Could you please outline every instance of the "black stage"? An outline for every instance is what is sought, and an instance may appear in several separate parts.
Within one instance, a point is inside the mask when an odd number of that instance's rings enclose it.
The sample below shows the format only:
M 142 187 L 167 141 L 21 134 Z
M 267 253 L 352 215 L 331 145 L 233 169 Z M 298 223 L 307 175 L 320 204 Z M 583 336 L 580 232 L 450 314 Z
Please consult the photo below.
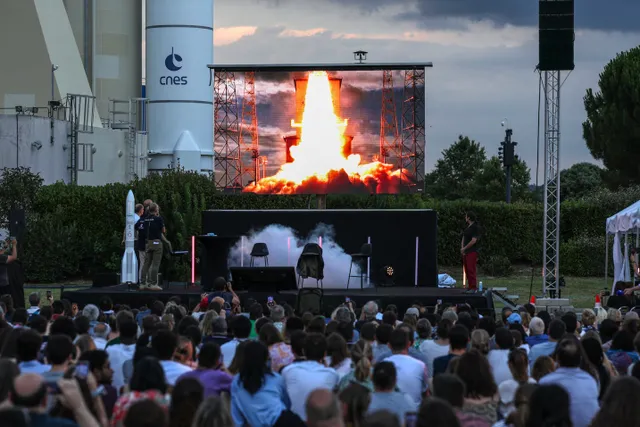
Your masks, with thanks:
M 457 304 L 468 303 L 477 309 L 480 314 L 486 315 L 493 314 L 494 306 L 491 291 L 469 293 L 463 289 L 446 289 L 423 287 L 379 287 L 381 288 L 349 289 L 328 289 L 324 290 L 323 305 L 325 314 L 329 314 L 348 297 L 356 303 L 356 307 L 361 307 L 367 302 L 371 300 L 377 301 L 379 306 L 385 307 L 390 304 L 395 304 L 401 313 L 416 302 L 426 306 L 435 306 L 438 300 L 442 300 L 443 304 Z M 165 301 L 174 296 L 179 296 L 184 303 L 192 307 L 199 303 L 202 291 L 201 287 L 188 287 L 184 284 L 173 283 L 162 291 L 129 291 L 127 285 L 121 285 L 72 291 L 64 291 L 61 297 L 82 305 L 90 303 L 97 304 L 102 296 L 109 296 L 115 304 L 126 304 L 134 308 L 140 307 L 147 304 L 156 299 Z M 252 298 L 259 302 L 266 303 L 267 297 L 272 296 L 279 303 L 286 303 L 295 308 L 297 291 L 282 291 L 278 293 L 254 291 L 237 291 L 238 295 L 243 302 L 247 299 Z M 305 288 L 312 288 L 315 286 L 305 286 Z
M 207 210 L 202 212 L 202 235 L 198 236 L 201 252 L 200 274 L 203 287 L 209 288 L 216 277 L 222 276 L 231 279 L 228 268 L 227 261 L 230 248 L 244 236 L 248 236 L 271 225 L 281 225 L 292 229 L 300 240 L 308 242 L 313 232 L 328 233 L 346 254 L 358 253 L 363 244 L 370 242 L 372 249 L 370 274 L 372 282 L 377 283 L 382 279 L 381 272 L 384 266 L 393 266 L 395 283 L 407 286 L 438 287 L 437 252 L 437 213 L 432 210 L 366 210 Z M 337 283 L 324 283 L 328 288 L 342 287 L 349 279 L 346 275 Z M 293 264 L 269 262 L 271 266 L 284 266 Z M 331 265 L 327 263 L 324 270 L 331 270 Z M 284 241 L 280 244 L 286 248 L 288 242 Z M 295 265 L 296 259 L 291 261 Z

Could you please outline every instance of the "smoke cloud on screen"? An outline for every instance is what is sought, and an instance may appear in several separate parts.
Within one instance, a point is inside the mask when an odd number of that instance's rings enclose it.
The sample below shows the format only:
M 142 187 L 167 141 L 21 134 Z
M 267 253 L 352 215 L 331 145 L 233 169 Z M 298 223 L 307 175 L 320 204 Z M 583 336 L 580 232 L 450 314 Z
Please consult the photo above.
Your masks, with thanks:
M 270 225 L 260 230 L 254 231 L 236 243 L 229 252 L 228 264 L 232 267 L 244 265 L 249 266 L 251 258 L 250 254 L 254 243 L 264 243 L 268 246 L 269 254 L 269 266 L 291 266 L 295 268 L 299 258 L 306 243 L 318 243 L 319 237 L 322 238 L 323 259 L 325 264 L 323 284 L 325 288 L 346 288 L 351 258 L 335 241 L 335 233 L 332 226 L 320 223 L 308 236 L 298 236 L 294 230 L 288 227 L 277 224 Z M 310 278 L 305 280 L 305 287 L 315 287 L 315 280 Z M 262 266 L 265 262 L 261 259 L 256 259 L 254 266 Z M 359 270 L 354 264 L 352 275 L 358 274 Z M 355 278 L 357 282 L 359 287 L 359 279 Z

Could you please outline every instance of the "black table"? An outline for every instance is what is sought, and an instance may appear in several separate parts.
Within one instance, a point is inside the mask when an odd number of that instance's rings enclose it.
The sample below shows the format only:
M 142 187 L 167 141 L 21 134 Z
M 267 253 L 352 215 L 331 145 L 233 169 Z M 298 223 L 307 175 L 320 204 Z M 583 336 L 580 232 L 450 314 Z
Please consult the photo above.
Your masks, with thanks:
M 202 251 L 200 261 L 201 281 L 203 289 L 209 289 L 213 286 L 213 282 L 216 278 L 221 276 L 230 279 L 229 267 L 227 262 L 230 249 L 236 242 L 240 240 L 241 236 L 219 236 L 199 235 L 196 240 L 201 244 Z

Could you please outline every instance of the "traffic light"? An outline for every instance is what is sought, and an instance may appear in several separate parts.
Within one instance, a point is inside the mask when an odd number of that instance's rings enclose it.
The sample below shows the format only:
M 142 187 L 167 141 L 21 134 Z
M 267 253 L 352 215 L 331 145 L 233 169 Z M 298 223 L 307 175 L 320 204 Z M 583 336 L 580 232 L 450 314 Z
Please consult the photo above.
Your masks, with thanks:
M 506 142 L 504 148 L 504 158 L 503 163 L 505 167 L 509 167 L 514 165 L 515 161 L 515 148 L 516 142 Z
M 506 144 L 503 140 L 501 143 L 500 141 L 500 146 L 498 150 L 498 155 L 500 162 L 503 166 L 505 166 L 504 161 L 504 148 Z

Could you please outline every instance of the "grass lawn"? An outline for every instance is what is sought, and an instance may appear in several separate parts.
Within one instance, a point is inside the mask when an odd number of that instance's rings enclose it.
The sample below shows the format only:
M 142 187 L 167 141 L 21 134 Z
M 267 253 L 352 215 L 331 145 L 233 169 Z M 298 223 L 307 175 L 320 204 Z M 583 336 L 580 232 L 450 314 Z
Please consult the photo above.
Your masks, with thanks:
M 589 277 L 585 278 L 575 277 L 565 277 L 566 287 L 562 289 L 562 296 L 570 299 L 573 306 L 580 309 L 593 308 L 595 295 L 606 287 L 610 290 L 611 280 L 606 281 L 601 277 Z M 532 282 L 532 268 L 515 268 L 515 273 L 508 277 L 489 277 L 479 274 L 479 278 L 483 283 L 483 288 L 508 288 L 507 295 L 519 295 L 518 304 L 526 304 L 529 300 L 529 292 Z M 39 292 L 43 300 L 48 288 L 52 291 L 54 299 L 60 299 L 60 284 L 30 286 L 28 283 L 25 287 L 25 300 L 33 292 Z M 540 268 L 534 271 L 532 294 L 539 298 L 542 294 L 542 280 Z M 450 274 L 457 282 L 457 287 L 462 285 L 462 270 L 460 266 L 451 268 L 441 268 L 439 272 Z M 64 285 L 66 290 L 82 289 L 92 285 L 87 282 L 72 282 Z
M 508 288 L 507 294 L 512 295 L 519 295 L 519 299 L 516 302 L 523 305 L 529 301 L 529 293 L 531 288 L 532 294 L 539 298 L 542 296 L 542 284 L 541 269 L 536 268 L 533 272 L 533 286 L 532 283 L 532 268 L 514 268 L 515 271 L 513 275 L 508 277 L 489 277 L 485 276 L 480 272 L 478 280 L 483 282 L 483 289 L 494 288 Z M 566 287 L 561 289 L 563 298 L 569 298 L 572 304 L 576 309 L 593 308 L 594 304 L 595 295 L 601 291 L 606 287 L 610 290 L 611 284 L 611 280 L 605 281 L 604 277 L 588 277 L 584 278 L 576 277 L 565 277 Z M 457 285 L 462 285 L 462 268 L 441 268 L 441 273 L 447 273 L 457 280 Z

